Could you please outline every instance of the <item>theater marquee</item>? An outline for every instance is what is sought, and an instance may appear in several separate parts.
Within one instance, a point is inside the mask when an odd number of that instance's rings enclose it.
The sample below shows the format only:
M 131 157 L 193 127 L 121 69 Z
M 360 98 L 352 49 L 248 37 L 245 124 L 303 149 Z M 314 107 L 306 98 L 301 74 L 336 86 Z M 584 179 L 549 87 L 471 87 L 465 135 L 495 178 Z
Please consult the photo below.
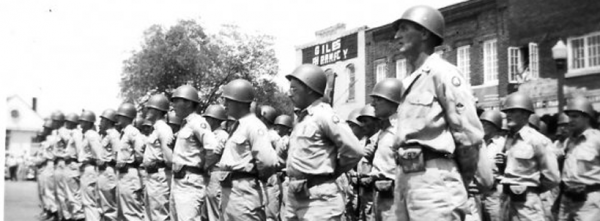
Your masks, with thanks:
M 302 63 L 311 63 L 319 66 L 323 66 L 329 64 L 357 57 L 357 47 L 358 49 L 357 32 L 328 42 L 302 49 Z

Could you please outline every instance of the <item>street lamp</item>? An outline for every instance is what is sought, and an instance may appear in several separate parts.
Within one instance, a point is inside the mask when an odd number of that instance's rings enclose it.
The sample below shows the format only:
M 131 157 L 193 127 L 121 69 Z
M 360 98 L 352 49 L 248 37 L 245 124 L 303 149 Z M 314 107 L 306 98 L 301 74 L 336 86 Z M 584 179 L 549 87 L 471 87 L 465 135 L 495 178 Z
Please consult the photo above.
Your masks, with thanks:
M 567 63 L 567 48 L 563 41 L 559 40 L 556 45 L 552 47 L 552 56 L 555 62 L 557 69 L 558 98 L 558 109 L 559 113 L 563 113 L 565 99 L 564 98 L 564 93 L 563 89 Z

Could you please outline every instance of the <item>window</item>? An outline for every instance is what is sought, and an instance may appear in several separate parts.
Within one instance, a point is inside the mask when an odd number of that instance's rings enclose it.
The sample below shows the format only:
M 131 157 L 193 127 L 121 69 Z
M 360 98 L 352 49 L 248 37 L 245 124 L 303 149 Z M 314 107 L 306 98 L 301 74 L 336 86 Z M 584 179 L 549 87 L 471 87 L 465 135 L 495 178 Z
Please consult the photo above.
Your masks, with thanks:
M 470 84 L 470 47 L 468 44 L 467 46 L 463 46 L 458 48 L 457 51 L 457 65 L 459 70 L 463 76 L 466 82 Z
M 406 59 L 399 59 L 397 60 L 396 61 L 396 78 L 401 79 L 405 79 L 408 74 L 408 70 L 407 63 Z
M 387 68 L 386 64 L 385 59 L 379 59 L 374 62 L 375 66 L 376 79 L 376 83 L 379 82 L 387 77 Z
M 573 38 L 568 39 L 569 55 L 569 70 L 575 70 L 596 69 L 600 68 L 600 32 L 596 32 L 584 36 Z
M 498 82 L 497 51 L 497 40 L 493 40 L 485 41 L 484 44 L 484 80 L 484 84 L 497 84 Z
M 348 93 L 348 98 L 347 102 L 353 102 L 355 99 L 355 87 L 356 81 L 355 70 L 355 66 L 352 64 L 348 64 L 346 67 L 345 71 L 349 78 Z
M 539 78 L 539 62 L 538 47 L 537 43 L 529 43 L 529 72 L 530 79 L 535 79 Z
M 508 50 L 508 70 L 509 74 L 508 75 L 509 79 L 508 79 L 510 83 L 518 83 L 521 77 L 522 65 L 521 50 L 517 47 L 509 47 Z

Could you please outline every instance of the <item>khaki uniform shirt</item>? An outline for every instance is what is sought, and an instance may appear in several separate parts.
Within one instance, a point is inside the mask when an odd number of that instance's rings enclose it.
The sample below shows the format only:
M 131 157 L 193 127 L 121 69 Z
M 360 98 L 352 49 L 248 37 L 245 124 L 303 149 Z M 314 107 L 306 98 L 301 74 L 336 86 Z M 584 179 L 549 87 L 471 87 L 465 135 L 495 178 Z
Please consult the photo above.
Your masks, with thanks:
M 379 133 L 375 147 L 375 151 L 373 156 L 372 165 L 372 169 L 370 174 L 374 176 L 382 176 L 389 179 L 395 179 L 396 173 L 396 167 L 395 154 L 398 148 L 395 141 L 396 138 L 395 133 L 397 128 L 388 121 L 386 122 L 382 128 Z
M 341 121 L 330 106 L 319 99 L 303 110 L 298 118 L 298 123 L 294 128 L 290 137 L 290 144 L 287 163 L 287 173 L 292 177 L 306 175 L 322 175 L 333 174 L 338 175 L 347 172 L 358 164 L 364 153 L 359 141 L 353 133 L 348 125 Z
M 263 178 L 268 177 L 274 173 L 277 165 L 278 160 L 276 151 L 272 146 L 271 141 L 268 136 L 266 127 L 254 114 L 248 114 L 238 120 L 239 124 L 235 130 L 231 134 L 225 145 L 221 159 L 219 163 L 219 167 L 228 171 L 233 171 L 253 173 L 258 172 L 259 177 Z
M 114 128 L 109 128 L 111 129 L 106 130 L 106 134 L 101 138 L 101 143 L 102 147 L 100 152 L 98 156 L 99 160 L 103 161 L 104 162 L 116 161 L 117 150 L 119 149 L 118 145 L 120 144 L 119 136 L 120 136 L 119 132 Z
M 72 130 L 70 130 L 63 126 L 63 127 L 60 128 L 54 131 L 53 131 L 56 135 L 57 139 L 55 140 L 56 142 L 54 143 L 55 147 L 53 148 L 55 153 L 54 152 L 55 157 L 66 158 L 67 156 L 67 144 L 71 136 L 72 132 Z
M 78 155 L 82 148 L 83 136 L 81 129 L 77 128 L 76 129 L 72 129 L 69 137 L 67 142 L 66 149 L 67 158 L 74 159 L 78 159 Z
M 181 128 L 178 133 L 173 153 L 174 170 L 184 165 L 206 169 L 210 168 L 212 166 L 217 162 L 218 158 L 214 153 L 218 147 L 218 143 L 205 118 L 195 113 L 192 113 L 183 120 Z
M 500 183 L 507 184 L 515 184 L 532 187 L 541 187 L 546 190 L 557 186 L 560 180 L 560 175 L 558 169 L 558 165 L 556 157 L 550 149 L 552 144 L 549 139 L 534 129 L 528 126 L 525 126 L 516 133 L 507 137 L 505 148 L 506 152 L 506 165 L 504 177 Z
M 97 153 L 99 153 L 101 149 L 100 136 L 96 131 L 90 129 L 85 132 L 83 137 L 82 148 L 80 153 L 79 162 L 83 162 L 87 161 L 90 162 L 94 162 L 97 158 Z
M 162 142 L 166 142 L 168 146 L 173 140 L 173 133 L 171 129 L 164 120 L 157 120 L 154 124 L 152 133 L 147 137 L 146 142 L 146 147 L 144 152 L 144 156 L 143 163 L 148 164 L 154 162 L 163 162 L 165 161 L 163 157 Z
M 562 172 L 562 180 L 567 185 L 575 185 L 579 184 L 588 185 L 595 185 L 600 184 L 600 131 L 591 128 L 586 130 L 580 135 L 577 137 L 569 137 L 567 141 L 567 148 L 563 171 Z
M 440 152 L 453 153 L 457 145 L 462 146 L 477 146 L 481 144 L 483 139 L 483 128 L 475 109 L 475 101 L 470 88 L 461 75 L 457 67 L 444 60 L 436 53 L 427 58 L 423 65 L 402 82 L 406 89 L 403 100 L 398 109 L 398 123 L 397 134 L 400 147 L 409 144 L 418 144 L 429 147 Z
M 130 164 L 135 162 L 136 156 L 142 156 L 144 144 L 143 141 L 143 134 L 139 133 L 141 132 L 131 124 L 125 127 L 121 132 L 120 142 L 119 144 L 119 148 L 117 152 L 117 163 L 125 163 Z
M 491 162 L 495 162 L 496 155 L 503 152 L 503 149 L 505 145 L 506 139 L 504 136 L 494 136 L 486 142 L 485 148 L 486 150 L 486 155 L 485 157 Z M 492 163 L 491 168 L 492 166 L 493 175 L 495 179 L 499 180 L 501 179 L 501 175 L 495 163 Z

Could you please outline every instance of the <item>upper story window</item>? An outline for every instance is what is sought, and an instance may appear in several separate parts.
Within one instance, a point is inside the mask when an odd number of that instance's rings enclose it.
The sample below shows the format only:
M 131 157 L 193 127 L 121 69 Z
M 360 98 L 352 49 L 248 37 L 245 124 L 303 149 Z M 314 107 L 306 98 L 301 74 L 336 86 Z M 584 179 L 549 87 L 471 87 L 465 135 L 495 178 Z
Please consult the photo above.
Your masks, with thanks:
M 497 53 L 497 39 L 492 39 L 494 40 L 489 40 L 484 42 L 483 48 L 484 66 L 484 84 L 493 85 L 498 83 L 498 69 L 497 62 L 498 64 Z
M 457 66 L 459 70 L 463 76 L 466 82 L 470 84 L 470 47 L 471 46 L 468 45 L 460 47 L 457 50 Z
M 349 79 L 348 92 L 348 98 L 347 102 L 353 102 L 355 99 L 355 89 L 356 79 L 355 72 L 355 68 L 354 64 L 348 64 L 345 69 L 345 71 Z
M 408 73 L 407 59 L 399 59 L 397 60 L 396 61 L 396 78 L 401 79 L 401 80 L 407 77 Z
M 570 38 L 567 40 L 568 54 L 568 67 L 569 75 L 577 75 L 597 73 L 600 71 L 600 32 L 595 32 L 582 36 Z
M 387 77 L 387 65 L 385 59 L 379 59 L 374 62 L 376 78 L 376 83 L 379 82 Z

